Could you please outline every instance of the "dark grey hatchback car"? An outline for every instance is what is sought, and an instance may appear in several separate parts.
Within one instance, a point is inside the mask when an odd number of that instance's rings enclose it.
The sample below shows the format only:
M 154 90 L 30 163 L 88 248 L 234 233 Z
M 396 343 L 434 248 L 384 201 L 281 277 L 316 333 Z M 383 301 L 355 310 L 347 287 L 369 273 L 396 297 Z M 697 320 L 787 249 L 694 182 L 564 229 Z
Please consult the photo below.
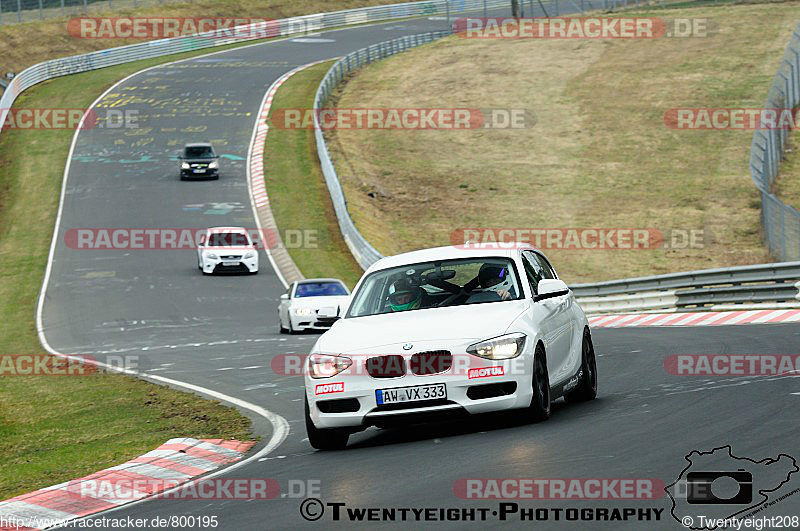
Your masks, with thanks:
M 192 143 L 186 145 L 183 150 L 180 157 L 180 174 L 181 180 L 194 179 L 219 179 L 219 159 L 210 143 Z

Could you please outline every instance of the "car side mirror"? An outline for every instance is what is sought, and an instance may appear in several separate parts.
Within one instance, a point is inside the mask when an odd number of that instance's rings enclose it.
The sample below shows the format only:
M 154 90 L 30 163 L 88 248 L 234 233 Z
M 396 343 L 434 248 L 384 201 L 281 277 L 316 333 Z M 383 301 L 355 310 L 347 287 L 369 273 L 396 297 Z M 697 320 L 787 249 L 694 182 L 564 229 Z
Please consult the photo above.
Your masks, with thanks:
M 317 320 L 324 323 L 332 323 L 340 319 L 338 308 L 334 307 L 323 307 L 318 310 L 317 315 Z
M 534 298 L 534 302 L 569 294 L 569 289 L 564 281 L 557 279 L 542 279 L 538 284 L 538 293 Z
M 288 300 L 289 298 L 288 292 L 280 295 L 280 300 Z

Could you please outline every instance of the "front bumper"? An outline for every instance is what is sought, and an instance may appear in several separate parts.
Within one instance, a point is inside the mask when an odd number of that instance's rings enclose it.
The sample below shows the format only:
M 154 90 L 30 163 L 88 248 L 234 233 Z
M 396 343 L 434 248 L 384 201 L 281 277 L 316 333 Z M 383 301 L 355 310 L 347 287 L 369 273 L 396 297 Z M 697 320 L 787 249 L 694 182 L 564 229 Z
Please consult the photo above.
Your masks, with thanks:
M 238 260 L 236 265 L 223 265 L 223 262 L 228 262 L 228 260 L 217 260 L 206 258 L 201 266 L 204 273 L 212 274 L 213 273 L 254 273 L 258 271 L 258 260 L 257 256 L 255 258 Z
M 291 311 L 290 310 L 289 317 L 292 325 L 292 329 L 296 331 L 304 331 L 308 330 L 319 331 L 325 331 L 329 330 L 333 323 L 324 323 L 317 320 L 316 311 L 309 315 L 298 315 Z
M 218 169 L 207 169 L 201 173 L 191 169 L 187 170 L 181 168 L 181 177 L 185 179 L 200 179 L 217 178 L 219 174 Z
M 347 375 L 349 369 L 331 378 L 315 379 L 305 376 L 306 393 L 312 421 L 317 428 L 349 428 L 358 429 L 370 426 L 380 427 L 456 418 L 465 414 L 475 414 L 529 407 L 533 393 L 531 384 L 532 360 L 523 357 L 507 362 L 491 361 L 471 356 L 469 368 L 504 366 L 504 374 L 500 376 L 470 378 L 465 371 L 454 370 L 432 375 L 418 375 L 409 374 L 396 378 L 375 378 L 363 373 Z M 448 398 L 431 401 L 403 403 L 389 406 L 377 404 L 375 390 L 388 389 L 439 383 L 445 383 Z M 317 385 L 342 383 L 341 391 L 322 394 L 317 394 Z

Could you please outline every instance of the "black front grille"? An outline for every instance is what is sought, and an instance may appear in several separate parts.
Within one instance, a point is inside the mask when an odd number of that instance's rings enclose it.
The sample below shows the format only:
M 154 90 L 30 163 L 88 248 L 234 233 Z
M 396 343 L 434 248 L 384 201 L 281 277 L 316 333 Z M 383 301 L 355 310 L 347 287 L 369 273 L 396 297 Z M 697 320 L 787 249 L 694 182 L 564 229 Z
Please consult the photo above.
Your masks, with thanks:
M 322 413 L 341 413 L 356 412 L 361 408 L 358 400 L 354 398 L 349 398 L 347 399 L 336 399 L 320 401 L 317 401 L 317 406 Z
M 366 370 L 369 375 L 375 378 L 393 378 L 405 375 L 405 365 L 403 357 L 398 355 L 387 355 L 368 358 L 366 361 Z
M 417 353 L 412 356 L 409 361 L 409 371 L 416 375 L 429 375 L 436 374 L 448 371 L 452 366 L 453 359 L 451 353 L 445 350 L 436 350 Z
M 239 260 L 241 259 L 241 255 L 224 255 L 220 257 L 223 260 Z
M 502 383 L 496 383 L 471 386 L 467 391 L 467 397 L 472 400 L 478 400 L 510 395 L 516 391 L 517 386 L 516 382 L 504 382 Z

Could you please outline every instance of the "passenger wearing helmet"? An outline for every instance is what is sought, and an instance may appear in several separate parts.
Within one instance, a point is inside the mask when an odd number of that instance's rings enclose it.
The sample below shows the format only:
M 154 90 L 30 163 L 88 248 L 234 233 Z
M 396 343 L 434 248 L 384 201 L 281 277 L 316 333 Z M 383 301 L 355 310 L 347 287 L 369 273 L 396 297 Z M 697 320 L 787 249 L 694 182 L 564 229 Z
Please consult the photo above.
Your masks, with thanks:
M 389 303 L 392 311 L 395 312 L 429 307 L 427 293 L 419 286 L 414 284 L 407 278 L 401 278 L 393 283 L 389 289 Z
M 503 300 L 509 300 L 515 297 L 513 285 L 511 283 L 511 278 L 507 267 L 495 264 L 486 263 L 481 266 L 478 275 L 479 284 L 481 288 L 493 291 Z

